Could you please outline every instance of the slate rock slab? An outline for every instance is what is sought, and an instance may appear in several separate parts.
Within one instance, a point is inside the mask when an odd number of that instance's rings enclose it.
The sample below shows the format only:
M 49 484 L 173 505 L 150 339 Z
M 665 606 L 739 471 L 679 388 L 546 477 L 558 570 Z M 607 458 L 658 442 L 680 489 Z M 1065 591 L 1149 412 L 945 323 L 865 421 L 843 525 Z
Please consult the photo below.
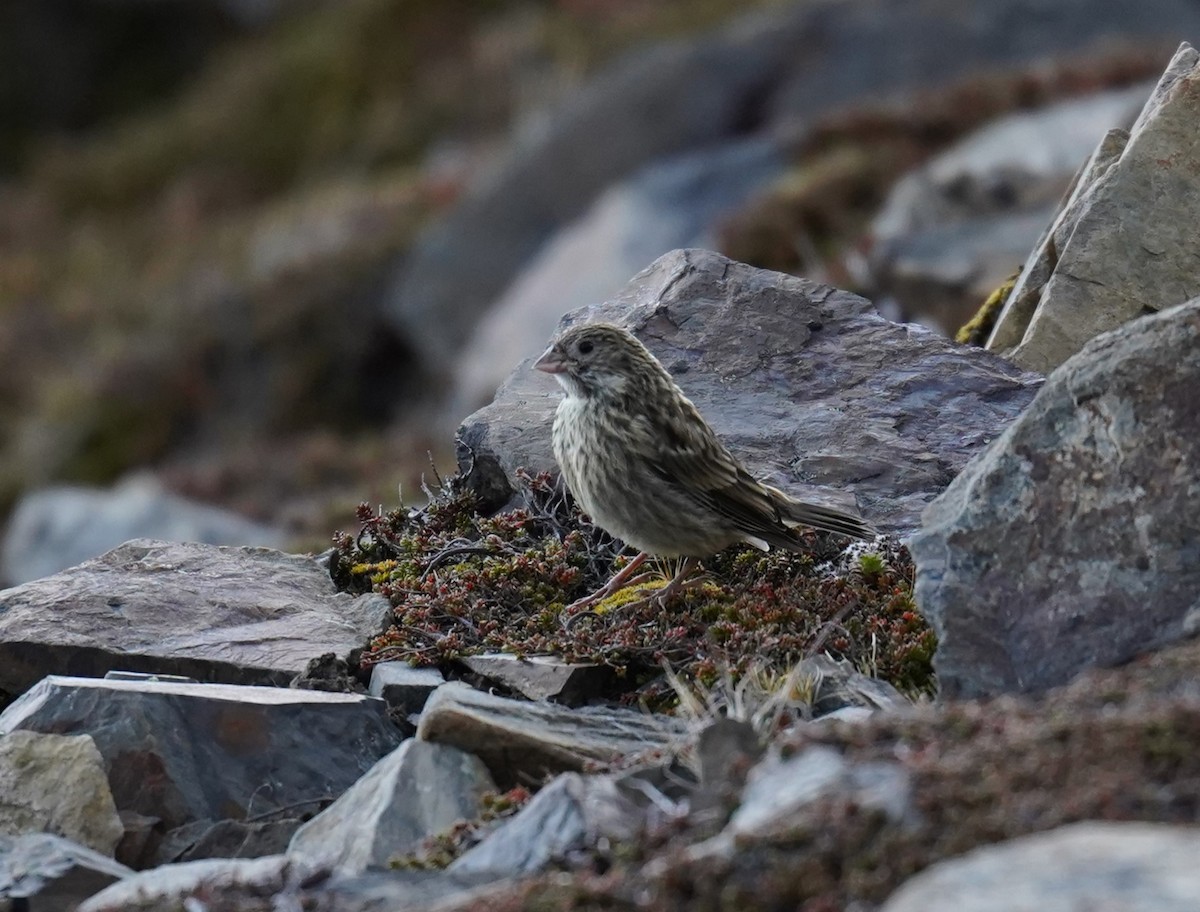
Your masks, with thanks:
M 958 345 L 920 327 L 889 322 L 861 297 L 800 278 L 754 268 L 704 250 L 676 250 L 638 274 L 614 300 L 570 314 L 563 323 L 606 321 L 626 326 L 654 352 L 717 431 L 754 473 L 798 495 L 838 506 L 855 505 L 868 520 L 884 531 L 905 532 L 917 526 L 921 510 L 1032 398 L 1042 379 L 986 352 Z M 522 466 L 535 471 L 555 468 L 549 442 L 552 416 L 562 395 L 556 382 L 524 362 L 498 391 L 495 401 L 466 420 L 459 432 L 459 464 L 471 488 L 490 506 L 500 506 L 513 496 L 513 471 Z
M 1194 215 L 1200 208 L 1200 139 L 1194 126 L 1200 118 L 1200 53 L 1185 43 L 1178 50 L 1130 131 L 1112 130 L 1097 149 L 1063 210 L 1030 257 L 997 322 L 987 348 L 1009 353 L 1013 360 L 1030 369 L 1049 372 L 1079 350 L 1087 340 L 1143 314 L 1172 307 L 1200 293 L 1200 269 L 1195 253 Z
M 363 696 L 261 687 L 135 682 L 48 677 L 0 714 L 0 736 L 18 730 L 90 735 L 102 755 L 116 808 L 158 818 L 166 830 L 197 820 L 244 819 L 316 799 L 337 797 L 401 742 L 399 731 L 387 720 L 386 703 Z
M 384 599 L 357 599 L 336 592 L 330 577 L 312 559 L 268 549 L 133 540 L 100 557 L 54 575 L 0 592 L 0 689 L 19 694 L 47 674 L 102 675 L 112 669 L 187 675 L 205 681 L 238 684 L 283 684 L 304 670 L 310 658 L 327 651 L 345 654 L 382 628 L 391 613 Z
M 964 696 L 1043 689 L 1068 681 L 1084 668 L 1116 664 L 1200 631 L 1200 306 L 1200 298 L 1098 337 L 1053 373 L 1028 410 L 960 475 L 928 511 L 911 547 L 917 569 L 915 599 L 940 637 L 935 663 L 943 695 Z
M 290 855 L 335 868 L 339 874 L 364 872 L 370 868 L 386 868 L 392 858 L 417 850 L 423 840 L 448 830 L 457 822 L 478 818 L 483 794 L 496 788 L 484 764 L 477 758 L 451 746 L 410 739 L 378 763 L 327 809 L 302 826 L 295 834 L 287 850 Z
M 1200 828 L 1148 823 L 1085 822 L 980 848 L 937 864 L 907 881 L 884 905 L 882 912 L 1078 912 L 1082 910 L 1109 912 L 1195 912 L 1200 896 Z
M 531 700 L 550 700 L 568 706 L 581 706 L 602 696 L 616 682 L 616 675 L 611 667 L 598 664 L 565 662 L 552 656 L 519 656 L 503 653 L 490 653 L 465 657 L 460 660 L 465 667 L 486 680 Z
M 627 755 L 663 747 L 683 735 L 685 724 L 674 718 L 614 707 L 588 707 L 571 710 L 552 703 L 507 699 L 478 691 L 455 681 L 438 689 L 427 702 L 418 729 L 419 739 L 451 745 L 479 757 L 502 788 L 544 777 L 549 772 L 581 771 L 589 761 L 608 762 Z

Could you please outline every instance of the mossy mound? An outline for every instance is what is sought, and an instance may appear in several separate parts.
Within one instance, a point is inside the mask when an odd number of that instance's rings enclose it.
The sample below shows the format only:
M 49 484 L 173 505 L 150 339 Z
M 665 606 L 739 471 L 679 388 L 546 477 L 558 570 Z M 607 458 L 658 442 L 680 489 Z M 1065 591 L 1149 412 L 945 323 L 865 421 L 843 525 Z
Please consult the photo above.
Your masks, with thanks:
M 589 611 L 567 608 L 573 600 L 599 588 L 626 559 L 618 544 L 579 513 L 547 475 L 522 478 L 525 508 L 486 517 L 475 512 L 470 496 L 445 485 L 424 509 L 377 514 L 364 506 L 360 535 L 338 535 L 333 566 L 334 580 L 346 591 L 382 593 L 395 604 L 396 625 L 371 643 L 362 660 L 364 664 L 403 659 L 417 665 L 447 665 L 462 656 L 493 651 L 555 655 L 572 662 L 602 663 L 619 670 L 617 698 L 669 705 L 675 694 L 662 676 L 664 665 L 685 679 L 709 687 L 725 674 L 785 675 L 801 657 L 824 650 L 913 694 L 934 690 L 931 663 L 935 637 L 915 609 L 911 596 L 912 564 L 907 551 L 892 539 L 847 551 L 843 537 L 810 534 L 804 552 L 729 550 L 704 563 L 709 580 L 659 606 L 642 591 L 624 590 Z

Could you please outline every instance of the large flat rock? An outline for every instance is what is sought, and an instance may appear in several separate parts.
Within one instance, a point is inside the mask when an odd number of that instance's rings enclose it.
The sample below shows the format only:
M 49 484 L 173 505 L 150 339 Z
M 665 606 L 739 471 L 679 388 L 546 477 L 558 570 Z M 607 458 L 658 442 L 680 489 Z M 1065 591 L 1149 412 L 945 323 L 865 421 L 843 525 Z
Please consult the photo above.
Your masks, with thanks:
M 663 257 L 633 279 L 615 299 L 566 316 L 564 324 L 605 320 L 626 326 L 654 352 L 717 431 L 753 472 L 799 496 L 858 508 L 868 520 L 887 531 L 907 532 L 917 526 L 922 508 L 1030 402 L 1042 379 L 990 353 L 956 344 L 918 326 L 889 322 L 861 297 L 797 277 L 753 268 L 705 250 L 678 250 Z M 468 482 L 490 507 L 511 498 L 513 472 L 522 466 L 534 471 L 555 469 L 550 443 L 552 415 L 562 395 L 556 383 L 524 362 L 498 391 L 495 401 L 466 420 L 459 433 L 459 459 Z
M 385 601 L 376 597 L 357 599 L 337 592 L 327 573 L 312 559 L 263 548 L 223 547 L 191 543 L 170 543 L 143 539 L 130 541 L 100 557 L 54 575 L 0 592 L 0 689 L 18 694 L 49 673 L 100 676 L 113 669 L 184 675 L 205 681 L 241 684 L 284 683 L 303 671 L 309 659 L 327 652 L 344 654 L 381 629 L 390 611 Z
M 401 743 L 402 735 L 389 720 L 384 702 L 360 695 L 280 688 L 48 677 L 0 714 L 0 736 L 16 731 L 90 735 L 102 757 L 116 809 L 158 819 L 164 831 L 195 821 L 250 818 L 308 802 L 312 807 L 339 795 Z

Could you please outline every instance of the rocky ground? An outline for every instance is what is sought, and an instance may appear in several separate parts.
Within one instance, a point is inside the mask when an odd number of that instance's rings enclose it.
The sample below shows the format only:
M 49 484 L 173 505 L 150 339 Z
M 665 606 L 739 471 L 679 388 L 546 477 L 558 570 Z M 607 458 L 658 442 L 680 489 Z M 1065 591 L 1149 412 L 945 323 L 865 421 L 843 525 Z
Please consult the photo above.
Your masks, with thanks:
M 201 507 L 143 475 L 112 491 L 45 490 L 22 503 L 3 553 L 12 587 L 0 591 L 0 898 L 11 910 L 708 910 L 1194 912 L 1200 889 L 1200 618 L 1200 449 L 1195 388 L 1200 371 L 1200 276 L 1186 223 L 1200 165 L 1192 132 L 1200 56 L 1184 43 L 1156 82 L 1067 102 L 1062 96 L 1143 77 L 1148 46 L 1113 48 L 1083 64 L 1022 71 L 1033 40 L 1081 49 L 1113 24 L 1085 4 L 1059 3 L 1034 30 L 935 16 L 937 4 L 893 9 L 887 36 L 875 28 L 879 4 L 774 6 L 724 28 L 617 60 L 581 93 L 567 121 L 525 139 L 528 161 L 509 160 L 428 226 L 382 217 L 416 237 L 375 317 L 397 339 L 429 330 L 404 381 L 470 402 L 455 356 L 475 362 L 470 312 L 519 287 L 527 305 L 563 267 L 676 195 L 695 203 L 696 220 L 647 230 L 665 244 L 722 236 L 840 277 L 877 298 L 695 248 L 598 257 L 624 284 L 580 278 L 597 300 L 564 319 L 619 321 L 642 339 L 755 472 L 798 495 L 856 508 L 884 533 L 869 544 L 812 534 L 797 555 L 734 549 L 706 562 L 707 581 L 661 607 L 646 600 L 655 582 L 582 611 L 567 606 L 630 556 L 571 503 L 548 455 L 548 421 L 558 393 L 520 359 L 548 333 L 526 309 L 511 322 L 531 335 L 501 346 L 504 307 L 488 311 L 508 379 L 458 430 L 457 467 L 394 509 L 363 503 L 318 559 L 273 549 L 283 531 Z M 1008 72 L 972 73 L 925 96 L 924 120 L 882 102 L 840 120 L 825 103 L 879 85 L 880 73 L 842 64 L 836 90 L 779 62 L 820 25 L 828 54 L 929 28 Z M 713 81 L 705 114 L 680 104 L 673 130 L 698 118 L 709 132 L 635 130 L 644 140 L 550 205 L 545 189 L 572 174 L 563 145 L 613 123 L 613 92 L 649 105 L 702 77 Z M 513 218 L 509 257 L 486 261 L 470 276 L 435 271 L 450 234 L 467 257 L 482 231 L 523 198 L 543 219 Z M 973 320 L 973 346 L 879 312 L 944 320 L 1004 273 L 1015 249 L 1026 265 Z M 265 397 L 338 410 L 298 379 L 239 336 Z M 858 257 L 831 240 L 861 232 L 893 172 L 857 157 L 866 136 L 895 155 L 894 171 L 927 162 L 894 187 Z M 375 216 L 323 190 L 311 213 L 371 235 Z M 762 102 L 758 125 L 815 116 L 780 146 L 734 116 L 750 95 Z M 331 319 L 316 272 L 265 285 Z M 764 181 L 717 233 L 726 168 Z M 1195 10 L 1163 1 L 1138 13 L 1144 35 L 1185 28 Z M 930 62 L 917 53 L 880 63 L 894 81 L 921 85 Z M 341 278 L 355 275 L 332 227 L 309 237 Z M 131 528 L 152 532 L 103 553 L 73 550 L 86 527 L 101 541 Z M 436 328 L 420 315 L 448 293 L 474 303 Z M 239 294 L 186 281 L 194 315 Z M 812 244 L 796 242 L 797 227 L 834 210 L 844 219 Z M 380 24 L 386 4 L 363 2 L 338 26 Z M 286 343 L 266 322 L 295 317 L 250 307 L 251 329 Z M 721 64 L 750 46 L 756 66 L 721 79 Z M 1004 115 L 1024 97 L 1061 102 L 1036 114 Z M 408 184 L 392 193 L 373 175 L 377 198 L 415 206 Z M 269 261 L 298 248 L 282 241 L 256 249 Z M 685 195 L 689 181 L 709 181 L 722 193 Z M 90 279 L 62 275 L 63 286 L 98 292 Z M 319 336 L 325 324 L 301 321 L 288 332 Z M 362 323 L 341 337 L 362 355 Z M 254 395 L 239 420 L 271 411 Z M 35 255 L 30 288 L 50 279 Z M 305 54 L 303 16 L 289 34 Z M 261 49 L 282 33 L 245 37 Z M 243 200 L 236 219 L 264 214 Z

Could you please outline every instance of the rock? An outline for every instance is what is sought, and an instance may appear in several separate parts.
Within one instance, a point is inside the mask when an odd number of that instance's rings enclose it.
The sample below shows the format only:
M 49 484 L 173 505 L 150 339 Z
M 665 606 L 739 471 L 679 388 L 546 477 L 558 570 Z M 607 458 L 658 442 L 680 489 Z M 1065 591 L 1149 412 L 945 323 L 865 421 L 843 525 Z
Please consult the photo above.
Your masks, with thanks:
M 1198 632 L 1200 623 L 1196 594 L 1200 587 L 1196 518 L 1200 513 L 1200 439 L 1195 432 L 1200 423 L 1200 303 L 1198 299 L 1096 338 L 1057 370 L 1024 414 L 977 457 L 929 508 L 911 547 L 917 570 L 914 596 L 940 638 L 934 663 L 944 696 L 1039 690 L 1068 681 L 1084 668 L 1115 664 Z
M 415 668 L 404 662 L 382 662 L 372 668 L 368 691 L 370 695 L 384 700 L 393 708 L 404 714 L 420 713 L 430 695 L 445 682 L 445 678 L 437 668 Z
M 383 599 L 358 600 L 336 592 L 330 577 L 309 558 L 269 550 L 141 540 L 127 543 L 101 557 L 55 575 L 0 592 L 0 689 L 19 694 L 49 672 L 100 675 L 114 668 L 189 676 L 209 681 L 283 684 L 304 669 L 310 658 L 324 652 L 347 653 L 382 628 L 389 615 Z
M 753 472 L 800 496 L 858 508 L 869 521 L 887 532 L 915 529 L 921 509 L 1030 401 L 1041 379 L 985 352 L 956 345 L 922 328 L 885 321 L 863 298 L 799 278 L 756 269 L 707 251 L 683 250 L 664 256 L 640 274 L 611 302 L 571 314 L 564 322 L 607 320 L 629 327 L 662 361 L 717 431 Z M 467 484 L 490 506 L 500 506 L 513 494 L 512 475 L 521 466 L 535 472 L 555 468 L 550 449 L 550 425 L 561 394 L 556 382 L 525 364 L 508 379 L 492 404 L 468 418 L 459 433 L 459 460 Z
M 633 274 L 663 254 L 680 247 L 716 247 L 719 221 L 783 173 L 783 157 L 774 140 L 754 139 L 693 153 L 652 165 L 603 192 L 586 213 L 551 237 L 482 318 L 459 357 L 451 414 L 460 417 L 487 403 L 515 363 L 539 354 L 563 314 L 615 295 Z
M 849 707 L 859 707 L 875 710 L 897 711 L 913 707 L 912 702 L 886 681 L 865 675 L 857 671 L 849 660 L 838 660 L 822 654 L 807 657 L 796 666 L 793 675 L 803 693 L 814 717 L 823 717 Z
M 1131 125 L 1153 85 L 1138 86 L 1060 102 L 1040 110 L 1017 113 L 991 123 L 957 143 L 897 183 L 871 229 L 870 269 L 880 291 L 895 298 L 903 319 L 917 319 L 951 336 L 967 321 L 990 292 L 1018 269 L 1052 217 L 1078 168 L 1110 128 Z
M 262 525 L 221 509 L 196 503 L 170 493 L 150 474 L 136 474 L 109 490 L 70 486 L 45 488 L 23 495 L 12 512 L 0 549 L 0 579 L 11 586 L 44 577 L 102 554 L 132 539 L 144 538 L 223 545 L 281 547 L 287 539 L 282 530 Z
M 338 796 L 399 743 L 401 737 L 387 719 L 384 703 L 360 696 L 274 688 L 127 682 L 55 677 L 47 678 L 0 714 L 0 735 L 18 730 L 89 734 L 103 757 L 116 808 L 159 818 L 166 830 L 197 820 L 246 819 L 318 799 Z
M 1077 912 L 1084 909 L 1108 912 L 1194 912 L 1200 892 L 1200 871 L 1195 863 L 1200 854 L 1200 830 L 1194 827 L 1147 823 L 1114 823 L 1084 822 L 984 847 L 935 865 L 909 879 L 885 904 L 881 912 Z
M 1048 372 L 1077 352 L 1091 338 L 1139 316 L 1179 304 L 1200 293 L 1200 270 L 1196 266 L 1194 237 L 1189 221 L 1200 206 L 1200 146 L 1193 128 L 1200 111 L 1200 55 L 1185 43 L 1174 57 L 1127 137 L 1112 131 L 1094 155 L 1073 194 L 1038 248 L 1031 254 L 989 340 L 988 349 L 1009 352 L 1014 361 L 1030 369 Z
M 184 900 L 190 897 L 215 895 L 231 891 L 245 890 L 256 897 L 268 897 L 295 890 L 314 873 L 300 862 L 285 855 L 275 855 L 253 859 L 210 859 L 167 865 L 133 875 L 100 891 L 79 906 L 77 912 L 156 912 L 163 909 L 185 909 Z
M 644 811 L 617 776 L 584 776 L 568 773 L 558 777 L 543 789 L 513 817 L 503 823 L 479 844 L 465 853 L 450 865 L 448 872 L 458 876 L 487 874 L 493 877 L 507 877 L 538 872 L 573 852 L 593 846 L 601 836 L 616 841 L 628 842 L 636 836 L 643 822 Z
M 540 778 L 548 772 L 580 771 L 588 761 L 607 762 L 626 755 L 658 749 L 683 733 L 683 723 L 672 718 L 612 707 L 592 707 L 570 710 L 551 704 L 507 699 L 477 691 L 457 681 L 439 688 L 426 704 L 418 729 L 419 739 L 454 746 L 479 757 L 502 788 Z
M 774 135 L 869 98 L 873 99 L 1066 55 L 1100 54 L 1114 36 L 1126 42 L 1173 41 L 1200 28 L 1200 11 L 1187 0 L 1147 0 L 1135 7 L 1082 0 L 1061 0 L 1031 13 L 1025 0 L 974 5 L 969 15 L 944 2 L 917 5 L 905 0 L 874 0 L 870 2 L 792 3 L 753 12 L 713 33 L 660 45 L 617 59 L 579 91 L 565 97 L 560 108 L 515 134 L 502 167 L 482 171 L 453 209 L 426 230 L 397 269 L 388 296 L 387 315 L 397 333 L 410 340 L 425 369 L 443 376 L 480 318 L 554 232 L 583 213 L 600 192 L 650 163 L 751 134 Z
M 912 788 L 909 775 L 901 764 L 888 762 L 849 762 L 834 748 L 817 744 L 785 760 L 772 752 L 751 770 L 738 807 L 722 831 L 712 838 L 693 844 L 684 853 L 691 863 L 711 858 L 728 858 L 736 852 L 739 840 L 764 840 L 782 836 L 792 829 L 801 809 L 819 800 L 837 797 L 846 799 L 863 811 L 879 811 L 895 822 L 902 822 L 909 818 Z
M 833 794 L 852 796 L 857 807 L 884 811 L 891 820 L 902 821 L 908 816 L 911 787 L 907 773 L 899 763 L 866 762 L 848 763 L 834 747 L 813 746 L 786 760 L 771 753 L 751 771 L 740 805 L 731 818 L 724 832 L 725 837 L 755 836 L 760 837 L 785 832 L 798 808 Z
M 570 664 L 549 656 L 535 656 L 523 657 L 501 653 L 464 657 L 461 663 L 480 676 L 508 690 L 532 700 L 548 700 L 568 706 L 581 706 L 600 696 L 608 685 L 613 684 L 615 673 L 611 667 L 595 664 Z
M 746 112 L 793 59 L 807 26 L 807 16 L 757 14 L 698 38 L 662 43 L 620 60 L 567 99 L 546 126 L 540 123 L 515 135 L 505 163 L 470 186 L 459 204 L 419 238 L 394 279 L 387 312 L 397 332 L 412 340 L 426 367 L 445 373 L 484 311 L 557 228 L 578 217 L 604 188 L 657 158 L 675 155 L 745 133 Z
M 26 833 L 49 832 L 111 857 L 125 830 L 109 789 L 103 758 L 90 737 L 15 731 L 0 738 L 0 836 L 19 836 Z
M 0 836 L 0 900 L 25 900 L 25 906 L 11 905 L 12 910 L 23 909 L 27 912 L 64 912 L 118 880 L 134 875 L 133 871 L 103 854 L 59 836 L 47 833 L 29 833 L 15 837 Z
M 483 793 L 496 790 L 488 771 L 479 759 L 453 747 L 410 739 L 380 761 L 332 805 L 296 831 L 287 853 L 345 873 L 361 873 L 370 868 L 386 868 L 391 859 L 416 850 L 424 840 L 447 830 L 457 822 L 478 817 Z

